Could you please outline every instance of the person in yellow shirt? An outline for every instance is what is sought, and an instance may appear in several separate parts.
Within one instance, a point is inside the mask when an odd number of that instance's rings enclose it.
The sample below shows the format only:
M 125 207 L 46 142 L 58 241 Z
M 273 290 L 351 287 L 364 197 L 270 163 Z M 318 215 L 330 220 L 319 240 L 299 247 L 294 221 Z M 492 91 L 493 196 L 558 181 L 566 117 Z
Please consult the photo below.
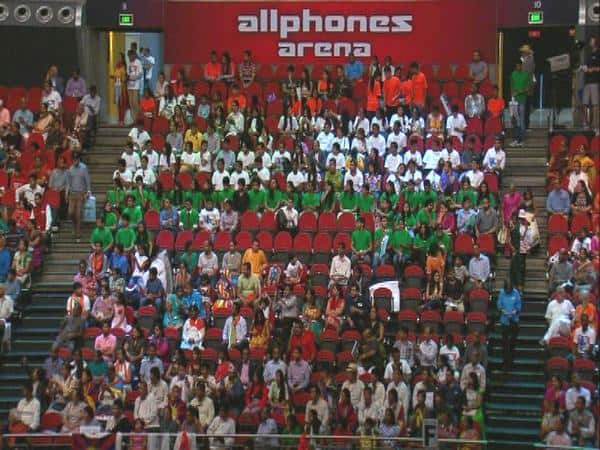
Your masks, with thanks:
M 252 247 L 247 249 L 244 253 L 242 259 L 242 265 L 247 262 L 250 263 L 252 273 L 256 275 L 260 278 L 262 271 L 268 263 L 266 256 L 263 250 L 259 246 L 259 241 L 255 239 L 252 243 Z
M 191 126 L 186 132 L 184 138 L 184 142 L 192 142 L 193 152 L 195 153 L 199 152 L 203 136 L 201 132 L 199 131 L 197 123 L 192 122 Z

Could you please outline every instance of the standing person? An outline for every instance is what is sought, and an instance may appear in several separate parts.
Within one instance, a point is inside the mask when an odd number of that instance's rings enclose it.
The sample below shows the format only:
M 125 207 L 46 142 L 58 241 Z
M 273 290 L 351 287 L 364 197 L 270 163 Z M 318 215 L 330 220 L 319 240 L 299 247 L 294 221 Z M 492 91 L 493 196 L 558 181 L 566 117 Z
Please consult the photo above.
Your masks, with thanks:
M 521 296 L 518 290 L 514 288 L 510 280 L 506 278 L 503 288 L 500 292 L 497 305 L 501 314 L 500 319 L 502 330 L 503 361 L 505 371 L 509 370 L 513 363 L 514 353 L 518 332 L 518 327 L 521 309 L 522 307 Z
M 533 89 L 536 81 L 535 74 L 535 64 L 534 53 L 532 49 L 528 44 L 523 44 L 520 48 L 522 67 L 525 72 L 529 74 L 531 82 L 528 88 L 525 104 L 525 121 L 524 119 L 525 131 L 529 128 L 531 109 L 533 98 Z
M 584 76 L 583 105 L 585 109 L 584 124 L 587 127 L 595 127 L 597 134 L 599 130 L 600 114 L 600 53 L 598 43 L 598 37 L 592 36 L 589 41 L 589 45 L 590 49 L 585 58 L 585 65 L 583 66 Z
M 143 90 L 151 88 L 151 83 L 153 76 L 153 68 L 155 64 L 155 58 L 151 54 L 150 48 L 146 47 L 147 48 L 142 49 L 142 65 L 144 73 L 144 81 Z
M 528 113 L 526 105 L 533 85 L 532 75 L 524 69 L 522 61 L 518 60 L 511 75 L 511 95 L 518 104 L 517 123 L 515 137 L 515 139 L 510 146 L 522 146 L 528 123 L 527 117 Z
M 73 163 L 68 172 L 67 184 L 68 214 L 72 218 L 74 225 L 74 236 L 79 244 L 81 237 L 80 230 L 81 224 L 81 216 L 83 203 L 87 197 L 91 196 L 91 185 L 90 176 L 86 165 L 81 160 L 79 152 L 73 154 Z
M 113 80 L 114 94 L 114 99 L 118 109 L 118 119 L 119 125 L 124 125 L 124 118 L 128 103 L 127 89 L 125 87 L 127 76 L 127 65 L 125 55 L 124 53 L 120 53 L 111 76 Z
M 129 64 L 127 67 L 127 92 L 129 100 L 129 106 L 133 122 L 137 119 L 139 112 L 139 96 L 143 75 L 143 69 L 142 64 L 133 50 L 128 51 Z

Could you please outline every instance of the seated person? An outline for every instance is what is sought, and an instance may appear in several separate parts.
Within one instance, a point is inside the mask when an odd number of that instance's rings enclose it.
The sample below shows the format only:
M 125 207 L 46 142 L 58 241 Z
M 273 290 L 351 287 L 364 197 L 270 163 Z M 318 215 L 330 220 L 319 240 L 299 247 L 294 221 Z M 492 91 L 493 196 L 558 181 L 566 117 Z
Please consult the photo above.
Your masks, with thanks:
M 182 333 L 181 346 L 182 349 L 191 349 L 198 348 L 203 349 L 203 341 L 206 329 L 205 323 L 202 318 L 198 316 L 198 307 L 194 305 L 190 309 L 190 316 L 184 324 Z

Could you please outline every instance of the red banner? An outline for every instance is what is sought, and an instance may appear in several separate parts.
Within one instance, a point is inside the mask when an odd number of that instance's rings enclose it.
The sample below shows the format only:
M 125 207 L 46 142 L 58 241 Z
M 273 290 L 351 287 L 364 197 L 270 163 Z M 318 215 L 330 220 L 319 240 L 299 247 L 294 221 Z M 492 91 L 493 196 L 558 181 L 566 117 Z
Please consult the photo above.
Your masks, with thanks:
M 487 61 L 495 62 L 496 0 L 437 0 L 352 2 L 310 1 L 255 1 L 233 2 L 189 1 L 168 1 L 165 22 L 165 61 L 172 64 L 192 64 L 205 63 L 211 50 L 219 52 L 228 51 L 235 62 L 239 61 L 244 50 L 250 48 L 256 61 L 278 63 L 317 62 L 321 63 L 345 61 L 350 50 L 363 61 L 368 61 L 371 55 L 378 55 L 381 61 L 385 55 L 391 55 L 393 61 L 407 62 L 417 60 L 423 63 L 463 63 L 470 60 L 473 49 L 479 48 Z

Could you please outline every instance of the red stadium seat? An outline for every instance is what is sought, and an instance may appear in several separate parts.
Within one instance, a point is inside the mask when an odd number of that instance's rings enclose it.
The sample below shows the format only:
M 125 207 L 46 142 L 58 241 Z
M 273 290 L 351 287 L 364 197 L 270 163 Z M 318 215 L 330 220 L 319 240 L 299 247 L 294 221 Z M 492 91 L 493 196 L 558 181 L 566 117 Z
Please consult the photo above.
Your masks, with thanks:
M 548 244 L 548 251 L 549 255 L 553 255 L 563 248 L 568 249 L 570 248 L 569 243 L 566 237 L 562 235 L 555 235 L 550 237 Z
M 579 148 L 583 146 L 586 151 L 589 147 L 589 142 L 587 136 L 583 135 L 575 135 L 570 138 L 569 143 L 569 153 L 575 153 L 579 152 Z
M 487 118 L 484 125 L 484 132 L 486 136 L 491 135 L 496 135 L 501 134 L 503 130 L 502 117 L 497 117 L 495 118 Z
M 375 271 L 375 278 L 378 282 L 383 281 L 389 281 L 395 279 L 396 275 L 395 270 L 393 266 L 388 264 L 382 264 L 377 267 Z
M 488 233 L 484 233 L 479 236 L 477 240 L 477 244 L 479 245 L 481 252 L 489 256 L 494 256 L 496 252 L 496 248 L 495 235 Z
M 575 214 L 572 219 L 571 224 L 571 228 L 570 226 L 571 233 L 576 234 L 583 229 L 588 231 L 592 230 L 591 226 L 592 226 L 589 215 L 587 214 Z
M 459 64 L 455 69 L 454 75 L 454 79 L 457 80 L 462 80 L 464 81 L 469 79 L 470 75 L 469 65 L 467 64 Z
M 51 208 L 55 208 L 55 209 L 60 207 L 60 194 L 58 191 L 48 188 L 44 193 L 42 202 L 46 205 L 46 204 L 51 206 Z M 0 186 L 2 186 L 3 185 L 0 179 Z
M 351 247 L 351 242 L 350 235 L 347 233 L 337 233 L 334 238 L 332 243 L 332 247 L 334 251 L 335 250 L 340 246 L 338 245 L 343 244 L 347 252 Z
M 256 239 L 258 239 L 260 248 L 264 250 L 263 251 L 267 252 L 271 252 L 273 249 L 273 238 L 272 234 L 268 231 L 261 231 L 256 235 Z
M 547 226 L 549 235 L 553 235 L 558 234 L 567 235 L 569 230 L 568 220 L 563 215 L 557 214 L 553 214 L 549 216 Z
M 313 247 L 314 253 L 312 258 L 312 262 L 328 263 L 332 248 L 332 241 L 331 237 L 328 233 L 320 232 L 314 237 L 313 243 Z
M 373 294 L 374 306 L 377 310 L 383 309 L 388 312 L 392 312 L 392 293 L 389 289 L 384 287 L 380 287 L 375 290 Z
M 457 333 L 461 334 L 464 326 L 464 314 L 459 311 L 446 311 L 443 318 L 444 330 L 445 334 L 452 333 Z
M 320 214 L 318 221 L 318 228 L 320 232 L 328 232 L 332 233 L 336 231 L 336 218 L 334 214 L 330 212 L 324 212 Z
M 300 214 L 298 224 L 299 232 L 315 233 L 318 228 L 317 219 L 317 215 L 313 212 L 309 211 L 305 211 Z
M 480 136 L 484 135 L 483 130 L 483 122 L 480 118 L 474 117 L 473 118 L 469 118 L 467 121 L 467 128 L 466 133 L 469 134 L 474 134 Z
M 181 172 L 177 175 L 176 180 L 176 185 L 180 188 L 178 189 L 187 190 L 191 190 L 193 187 L 193 179 L 191 174 L 186 172 Z
M 343 212 L 338 216 L 337 221 L 337 232 L 351 232 L 355 229 L 356 225 L 354 214 L 350 212 Z
M 488 304 L 490 299 L 490 295 L 488 291 L 480 288 L 476 288 L 471 291 L 469 295 L 469 299 L 470 311 L 486 313 L 488 309 Z
M 551 357 L 566 357 L 570 354 L 572 347 L 571 341 L 569 338 L 561 336 L 557 336 L 550 339 L 548 343 L 548 350 Z
M 198 127 L 199 131 L 203 132 L 202 133 L 206 132 L 208 123 L 206 119 L 202 117 L 196 117 L 195 116 L 194 121 Z
M 241 215 L 240 222 L 241 226 L 241 230 L 246 232 L 255 233 L 259 230 L 259 226 L 260 222 L 257 213 L 253 211 L 246 211 Z
M 485 313 L 474 311 L 467 314 L 467 329 L 469 334 L 471 333 L 478 332 L 485 335 L 485 330 L 487 321 L 487 317 Z
M 259 229 L 262 231 L 276 232 L 277 228 L 275 214 L 271 211 L 264 211 L 261 216 L 259 223 Z
M 203 250 L 206 242 L 211 240 L 211 232 L 207 230 L 201 230 L 196 233 L 192 242 L 191 249 L 194 251 L 199 251 Z
M 419 266 L 415 264 L 410 265 L 405 267 L 404 273 L 405 283 L 405 287 L 421 288 L 422 287 L 425 274 L 423 269 Z
M 156 117 L 153 122 L 153 124 L 152 129 L 153 133 L 160 133 L 165 135 L 168 133 L 169 129 L 169 122 L 166 118 L 162 117 Z
M 310 256 L 312 249 L 312 238 L 310 234 L 301 232 L 294 237 L 293 244 L 293 250 L 303 264 L 307 264 L 309 262 Z
M 439 330 L 439 325 L 441 322 L 441 317 L 439 312 L 434 310 L 424 310 L 421 314 L 420 318 L 421 326 L 424 327 L 430 327 L 435 335 Z
M 594 382 L 594 375 L 596 371 L 596 366 L 593 360 L 581 358 L 577 358 L 573 360 L 573 372 L 577 372 L 582 380 L 589 382 Z
M 548 378 L 549 378 L 555 375 L 560 377 L 562 379 L 566 379 L 569 369 L 569 363 L 567 359 L 563 357 L 552 357 L 546 362 L 547 372 Z
M 186 230 L 182 231 L 179 231 L 176 238 L 174 246 L 176 251 L 180 251 L 184 250 L 186 245 L 188 242 L 192 242 L 194 237 L 192 231 Z
M 292 237 L 290 233 L 286 231 L 281 231 L 275 236 L 274 243 L 274 252 L 287 252 L 291 251 L 293 246 L 293 242 Z
M 447 96 L 451 98 L 455 98 L 459 97 L 458 84 L 454 81 L 449 81 L 443 84 L 443 91 L 446 95 Z
M 174 189 L 175 185 L 175 181 L 172 173 L 163 171 L 164 172 L 161 172 L 159 176 L 158 181 L 161 186 L 163 191 L 171 191 Z
M 401 309 L 405 310 L 410 310 L 417 311 L 420 306 L 422 302 L 422 293 L 420 289 L 416 287 L 407 287 L 402 290 L 400 296 L 400 303 Z
M 165 249 L 170 251 L 174 249 L 174 238 L 173 233 L 169 230 L 162 230 L 157 234 L 156 243 L 159 249 Z
M 549 143 L 549 147 L 550 153 L 557 153 L 560 149 L 562 145 L 563 142 L 567 142 L 567 138 L 563 135 L 558 134 L 551 137 Z
M 401 310 L 398 314 L 398 325 L 399 329 L 405 327 L 414 332 L 417 327 L 417 313 L 412 310 Z
M 59 432 L 62 426 L 63 421 L 63 417 L 61 413 L 57 412 L 48 411 L 43 414 L 40 419 L 40 430 L 47 432 Z
M 455 239 L 453 248 L 455 252 L 460 255 L 473 255 L 473 238 L 468 234 L 458 234 Z
M 452 68 L 450 65 L 446 64 L 439 64 L 435 76 L 436 81 L 437 80 L 444 81 L 453 80 L 454 77 Z
M 590 143 L 590 151 L 592 154 L 596 154 L 600 153 L 600 136 L 593 136 Z
M 160 229 L 160 212 L 153 210 L 147 210 L 144 214 L 144 222 L 148 230 L 156 231 Z
M 493 193 L 498 193 L 499 189 L 499 185 L 498 176 L 494 173 L 486 172 L 484 176 L 484 179 L 488 185 L 489 191 Z
M 250 233 L 244 231 L 240 231 L 236 236 L 235 238 L 236 246 L 240 251 L 244 251 L 249 248 L 252 247 L 252 237 Z

